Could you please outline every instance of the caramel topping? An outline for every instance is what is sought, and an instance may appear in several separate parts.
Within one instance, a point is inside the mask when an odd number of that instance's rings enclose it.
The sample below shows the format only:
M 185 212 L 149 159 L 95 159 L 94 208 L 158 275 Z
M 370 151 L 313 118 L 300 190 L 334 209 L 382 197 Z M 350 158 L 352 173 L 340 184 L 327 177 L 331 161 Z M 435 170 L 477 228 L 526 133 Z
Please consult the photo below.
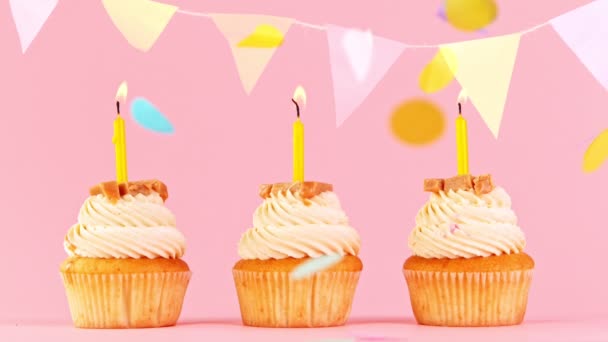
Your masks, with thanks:
M 448 191 L 451 190 L 455 191 L 460 190 L 465 190 L 465 191 L 473 189 L 473 177 L 468 174 L 466 175 L 461 175 L 446 179 L 445 180 L 444 191 Z
M 269 198 L 271 194 L 280 194 L 290 190 L 293 194 L 298 195 L 305 199 L 309 199 L 314 197 L 321 193 L 328 191 L 333 191 L 333 187 L 331 184 L 311 181 L 307 181 L 303 182 L 284 183 L 266 184 L 260 185 L 259 194 L 263 199 Z
M 442 190 L 443 190 L 444 186 L 444 180 L 442 179 L 432 178 L 434 179 L 425 179 L 424 182 L 424 191 L 429 192 L 433 192 L 437 193 Z
M 491 175 L 487 174 L 474 177 L 470 175 L 461 175 L 445 179 L 438 178 L 426 179 L 424 181 L 424 191 L 437 193 L 441 191 L 447 191 L 451 190 L 455 191 L 459 190 L 474 191 L 477 195 L 486 194 L 492 191 L 495 187 Z
M 474 189 L 475 193 L 479 195 L 491 192 L 494 188 L 495 187 L 492 180 L 491 175 L 487 174 L 485 175 L 481 175 L 477 177 L 474 177 L 473 181 L 474 185 Z
M 128 194 L 132 195 L 141 194 L 148 195 L 154 192 L 158 193 L 165 202 L 168 197 L 168 191 L 165 184 L 158 180 L 143 180 L 141 181 L 136 181 L 118 184 L 116 181 L 103 182 L 91 187 L 89 192 L 91 196 L 95 196 L 101 194 L 108 198 L 112 203 L 116 203 L 121 197 Z

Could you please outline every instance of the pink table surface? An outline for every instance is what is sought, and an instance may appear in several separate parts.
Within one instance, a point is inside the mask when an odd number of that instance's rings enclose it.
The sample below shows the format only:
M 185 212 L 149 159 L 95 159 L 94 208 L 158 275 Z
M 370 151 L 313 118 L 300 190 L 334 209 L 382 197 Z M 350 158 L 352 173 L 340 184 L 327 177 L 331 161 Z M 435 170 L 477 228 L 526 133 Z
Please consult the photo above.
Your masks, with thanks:
M 351 342 L 375 341 L 379 342 L 448 341 L 486 341 L 497 342 L 506 341 L 589 342 L 608 342 L 608 317 L 597 317 L 592 319 L 578 320 L 530 320 L 519 326 L 488 328 L 450 328 L 418 326 L 413 321 L 396 319 L 370 320 L 353 320 L 346 326 L 334 328 L 304 329 L 269 329 L 245 327 L 238 321 L 185 321 L 174 327 L 155 329 L 123 330 L 90 330 L 78 329 L 66 324 L 0 324 L 0 341 L 75 341 L 82 342 L 105 341 L 119 342 L 124 341 L 236 341 L 295 342 L 302 341 Z

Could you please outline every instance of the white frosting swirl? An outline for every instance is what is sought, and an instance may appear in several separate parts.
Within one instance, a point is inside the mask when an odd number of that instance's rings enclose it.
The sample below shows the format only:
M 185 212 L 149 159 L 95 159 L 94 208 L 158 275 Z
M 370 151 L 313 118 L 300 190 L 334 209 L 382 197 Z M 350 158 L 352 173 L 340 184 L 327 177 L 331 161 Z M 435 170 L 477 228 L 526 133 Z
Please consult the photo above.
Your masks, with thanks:
M 93 258 L 180 258 L 185 252 L 185 238 L 176 228 L 174 215 L 164 205 L 163 199 L 156 192 L 149 195 L 138 194 L 134 195 L 126 195 L 120 198 L 115 204 L 103 195 L 90 196 L 81 207 L 78 217 L 78 223 L 70 228 L 64 240 L 64 248 L 68 255 Z
M 431 194 L 429 201 L 421 208 L 416 217 L 416 227 L 410 234 L 408 244 L 415 255 L 427 258 L 465 258 L 516 253 L 523 251 L 525 244 L 525 238 L 523 232 L 517 224 L 517 218 L 511 207 L 511 199 L 503 188 L 498 187 L 487 194 L 477 195 L 470 191 L 460 190 Z
M 263 260 L 272 259 L 315 257 L 332 254 L 349 255 L 357 255 L 360 247 L 360 238 L 358 234 L 348 223 L 348 219 L 341 207 L 337 196 L 332 192 L 324 192 L 310 199 L 304 199 L 289 191 L 279 194 L 271 194 L 256 210 L 253 217 L 253 226 L 242 235 L 238 247 L 238 253 L 242 259 L 259 259 Z

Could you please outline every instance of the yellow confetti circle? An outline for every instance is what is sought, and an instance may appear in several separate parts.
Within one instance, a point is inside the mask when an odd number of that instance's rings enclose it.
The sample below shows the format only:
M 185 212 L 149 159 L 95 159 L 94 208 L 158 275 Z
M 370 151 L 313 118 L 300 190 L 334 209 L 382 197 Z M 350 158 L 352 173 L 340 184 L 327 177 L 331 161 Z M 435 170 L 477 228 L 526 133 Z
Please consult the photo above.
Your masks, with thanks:
M 491 23 L 496 19 L 498 11 L 497 6 L 494 0 L 446 0 L 445 7 L 446 18 L 449 23 L 456 28 L 466 31 L 476 31 L 485 27 Z
M 395 137 L 406 144 L 415 145 L 425 145 L 431 143 L 439 138 L 443 133 L 445 129 L 445 118 L 440 108 L 434 103 L 424 99 L 413 99 L 404 102 L 395 109 L 391 117 L 390 122 L 391 130 Z
M 454 73 L 456 72 L 457 64 L 457 59 L 454 53 L 450 49 L 444 48 L 437 52 L 433 58 L 425 67 L 419 76 L 419 86 L 425 93 L 434 93 L 444 88 L 450 84 L 454 78 Z

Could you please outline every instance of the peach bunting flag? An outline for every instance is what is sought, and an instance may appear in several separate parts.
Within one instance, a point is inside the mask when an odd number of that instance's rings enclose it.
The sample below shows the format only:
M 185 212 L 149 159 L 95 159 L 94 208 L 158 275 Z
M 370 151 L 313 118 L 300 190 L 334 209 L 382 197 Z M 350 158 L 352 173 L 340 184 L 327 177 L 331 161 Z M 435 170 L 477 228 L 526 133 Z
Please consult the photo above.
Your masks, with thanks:
M 112 21 L 129 43 L 135 48 L 146 53 L 153 46 L 179 7 L 158 2 L 147 0 L 102 0 L 103 5 Z
M 248 94 L 252 91 L 256 84 L 275 52 L 278 46 L 282 43 L 284 34 L 286 34 L 293 22 L 292 18 L 279 17 L 262 15 L 234 14 L 212 14 L 211 17 L 213 21 L 229 43 L 244 90 Z

